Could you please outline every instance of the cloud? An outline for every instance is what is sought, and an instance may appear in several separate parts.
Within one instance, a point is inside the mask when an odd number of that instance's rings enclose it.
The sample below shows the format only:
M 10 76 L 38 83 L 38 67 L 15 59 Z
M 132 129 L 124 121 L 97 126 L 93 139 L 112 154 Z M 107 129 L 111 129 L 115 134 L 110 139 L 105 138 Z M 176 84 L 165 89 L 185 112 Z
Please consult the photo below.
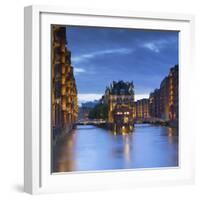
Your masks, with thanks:
M 85 71 L 85 69 L 81 68 L 74 67 L 74 72 L 76 75 L 82 73 L 86 72 Z
M 161 52 L 160 51 L 159 47 L 155 45 L 157 44 L 150 42 L 148 43 L 143 44 L 143 48 L 144 47 L 148 49 L 157 53 Z
M 79 93 L 78 96 L 78 104 L 81 105 L 81 103 L 85 103 L 85 102 L 97 100 L 101 99 L 101 98 L 103 94 L 95 93 Z M 149 98 L 149 94 L 135 94 L 135 101 L 145 98 Z
M 167 45 L 168 44 L 174 41 L 171 39 L 167 40 L 161 39 L 163 40 L 158 40 L 147 42 L 146 42 L 141 45 L 142 47 L 152 51 L 156 53 L 159 53 L 161 50 L 162 49 L 166 47 Z
M 90 52 L 92 53 L 83 54 L 78 56 L 74 56 L 74 58 L 72 55 L 72 62 L 75 63 L 79 63 L 86 60 L 91 59 L 98 56 L 113 54 L 130 54 L 133 50 L 134 49 L 124 48 L 119 48 L 117 49 L 110 49 L 98 51 Z
M 135 101 L 145 98 L 149 98 L 149 94 L 137 94 L 139 95 L 135 94 Z
M 102 96 L 104 94 L 94 93 L 79 93 L 78 96 L 78 100 L 79 106 L 82 102 L 83 103 L 90 101 L 99 100 Z

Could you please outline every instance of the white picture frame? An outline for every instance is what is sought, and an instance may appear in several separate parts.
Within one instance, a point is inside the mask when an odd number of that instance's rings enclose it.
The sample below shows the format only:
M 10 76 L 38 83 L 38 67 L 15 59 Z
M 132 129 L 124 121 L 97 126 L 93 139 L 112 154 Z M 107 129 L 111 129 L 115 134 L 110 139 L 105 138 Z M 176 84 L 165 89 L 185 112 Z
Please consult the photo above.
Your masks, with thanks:
M 85 191 L 97 189 L 108 189 L 131 188 L 141 186 L 184 184 L 194 182 L 194 131 L 192 131 L 192 122 L 190 106 L 191 102 L 188 92 L 192 87 L 192 79 L 194 70 L 194 17 L 190 15 L 178 14 L 127 11 L 78 9 L 79 8 L 68 8 L 52 6 L 30 6 L 25 8 L 25 42 L 24 51 L 25 57 L 24 66 L 25 84 L 24 88 L 25 92 L 24 145 L 24 191 L 32 194 L 79 191 Z M 50 24 L 62 24 L 116 27 L 164 30 L 173 30 L 180 31 L 179 36 L 179 50 L 180 80 L 179 84 L 180 98 L 179 133 L 180 141 L 179 156 L 180 160 L 179 167 L 174 168 L 125 170 L 85 173 L 62 173 L 59 175 L 51 174 L 50 164 L 51 160 L 50 149 L 51 145 L 50 124 L 50 70 L 51 63 L 50 55 Z

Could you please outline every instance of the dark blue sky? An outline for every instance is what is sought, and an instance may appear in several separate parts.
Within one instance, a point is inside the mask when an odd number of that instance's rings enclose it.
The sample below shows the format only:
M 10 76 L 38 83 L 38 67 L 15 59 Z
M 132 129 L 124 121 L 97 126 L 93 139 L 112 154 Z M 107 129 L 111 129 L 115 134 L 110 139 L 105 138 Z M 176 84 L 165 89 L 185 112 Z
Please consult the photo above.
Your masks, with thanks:
M 170 67 L 171 67 L 178 63 L 178 32 L 166 31 L 153 31 L 129 29 L 103 28 L 89 27 L 77 27 L 67 26 L 67 36 L 68 44 L 67 46 L 71 52 L 72 66 L 74 67 L 75 75 L 79 96 L 79 103 L 84 101 L 97 99 L 104 93 L 106 86 L 110 84 L 113 80 L 118 81 L 116 80 L 134 81 L 136 99 L 138 99 L 149 95 L 149 93 L 159 86 L 163 78 L 168 74 Z

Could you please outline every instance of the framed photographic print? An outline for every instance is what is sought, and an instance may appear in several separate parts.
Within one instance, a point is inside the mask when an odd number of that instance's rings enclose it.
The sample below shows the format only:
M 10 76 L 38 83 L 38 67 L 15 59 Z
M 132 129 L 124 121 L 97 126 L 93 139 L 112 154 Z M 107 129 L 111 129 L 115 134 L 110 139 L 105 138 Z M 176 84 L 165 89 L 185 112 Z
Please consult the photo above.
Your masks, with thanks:
M 181 183 L 192 183 L 194 178 L 194 137 L 191 128 L 190 99 L 188 92 L 192 86 L 191 82 L 193 70 L 194 21 L 193 16 L 180 14 L 142 13 L 129 11 L 91 10 L 74 9 L 44 6 L 31 6 L 25 8 L 25 167 L 25 192 L 33 193 L 61 192 L 129 187 L 156 185 L 167 185 Z

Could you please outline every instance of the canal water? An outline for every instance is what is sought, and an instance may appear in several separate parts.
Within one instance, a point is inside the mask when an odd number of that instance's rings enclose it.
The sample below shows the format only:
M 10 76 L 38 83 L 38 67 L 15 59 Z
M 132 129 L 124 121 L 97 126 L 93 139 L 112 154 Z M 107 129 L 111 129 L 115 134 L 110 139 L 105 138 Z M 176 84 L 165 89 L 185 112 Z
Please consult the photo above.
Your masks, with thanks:
M 124 135 L 115 135 L 107 130 L 90 125 L 84 125 L 78 126 L 68 135 L 61 140 L 57 144 L 53 149 L 53 158 L 52 167 L 53 172 L 85 171 L 105 170 L 120 169 L 145 168 L 170 167 L 178 166 L 178 140 L 177 129 L 167 127 L 148 124 L 136 124 L 132 133 Z

